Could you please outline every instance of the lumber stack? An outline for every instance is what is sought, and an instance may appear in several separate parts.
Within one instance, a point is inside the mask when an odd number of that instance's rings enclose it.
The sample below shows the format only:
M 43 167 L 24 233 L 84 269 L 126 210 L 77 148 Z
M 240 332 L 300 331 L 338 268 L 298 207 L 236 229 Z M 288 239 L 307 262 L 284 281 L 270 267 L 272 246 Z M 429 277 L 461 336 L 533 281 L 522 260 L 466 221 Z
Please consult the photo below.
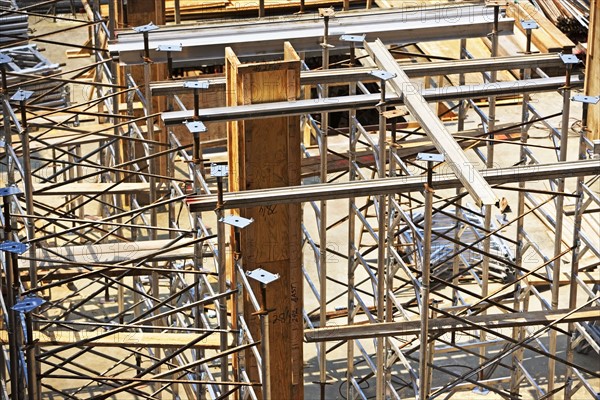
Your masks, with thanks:
M 590 4 L 590 0 L 537 0 L 540 10 L 536 10 L 538 13 L 543 14 L 556 26 L 572 40 L 576 42 L 585 42 L 587 37 L 587 31 L 589 27 Z M 528 6 L 532 5 L 529 3 L 523 3 Z
M 581 20 L 588 17 L 590 12 L 590 4 L 589 0 L 538 0 L 539 6 L 546 16 L 556 24 L 562 18 Z M 580 22 L 585 23 L 585 20 Z
M 532 5 L 527 3 L 522 4 L 518 3 L 510 3 L 506 11 L 508 16 L 520 21 L 523 20 L 533 20 L 538 24 L 539 28 L 532 31 L 532 42 L 541 52 L 570 52 L 575 47 L 575 43 L 557 28 L 552 21 L 547 18 Z M 524 32 L 524 29 L 521 24 L 515 24 L 515 27 Z
M 258 1 L 222 0 L 209 0 L 205 1 L 189 0 L 180 0 L 181 20 L 194 20 L 210 18 L 231 17 L 239 15 L 251 15 L 257 13 Z M 300 10 L 300 0 L 265 0 L 265 8 L 267 12 L 271 11 L 275 13 L 282 12 L 292 12 Z M 343 0 L 305 0 L 305 9 L 308 10 L 333 6 L 337 8 L 342 8 Z M 166 16 L 167 22 L 172 22 L 175 18 L 175 9 L 174 0 L 167 0 L 165 4 L 166 6 Z M 351 4 L 365 3 L 365 0 L 350 0 Z

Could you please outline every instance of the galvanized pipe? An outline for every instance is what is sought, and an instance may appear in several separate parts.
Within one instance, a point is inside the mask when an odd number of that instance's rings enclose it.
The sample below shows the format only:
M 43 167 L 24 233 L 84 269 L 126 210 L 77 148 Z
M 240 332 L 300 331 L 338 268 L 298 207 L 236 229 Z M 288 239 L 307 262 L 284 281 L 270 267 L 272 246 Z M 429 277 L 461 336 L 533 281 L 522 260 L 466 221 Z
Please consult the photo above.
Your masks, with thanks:
M 327 261 L 327 210 L 327 201 L 320 201 L 318 221 L 319 237 L 319 296 L 319 322 L 320 326 L 325 326 L 327 322 Z M 329 114 L 325 111 L 321 116 L 320 143 L 319 142 L 320 162 L 320 177 L 322 185 L 327 183 L 328 165 L 328 146 Z M 320 400 L 326 400 L 327 369 L 327 343 L 324 342 L 319 345 L 319 370 Z M 322 69 L 325 70 L 329 69 L 329 14 L 323 15 L 324 30 L 322 48 Z M 323 98 L 328 98 L 328 85 L 322 85 L 322 94 Z
M 565 84 L 562 92 L 563 98 L 563 111 L 561 124 L 559 161 L 564 162 L 567 158 L 567 151 L 570 113 L 571 75 L 572 64 L 566 64 Z M 562 253 L 562 236 L 564 216 L 564 196 L 558 196 L 555 203 L 556 211 L 555 231 L 554 240 L 554 252 L 555 256 Z M 559 301 L 559 296 L 561 268 L 562 260 L 559 258 L 554 261 L 552 271 L 551 302 L 551 306 L 553 310 L 558 309 Z M 555 360 L 551 359 L 548 362 L 548 380 L 547 393 L 553 393 L 555 386 Z M 549 352 L 555 355 L 557 348 L 557 332 L 553 330 L 549 334 Z M 558 193 L 564 192 L 565 186 L 565 177 L 559 178 L 556 189 Z M 554 394 L 550 394 L 549 399 L 554 399 Z
M 385 322 L 386 318 L 385 308 L 386 286 L 386 229 L 386 195 L 381 195 L 377 197 L 378 230 L 377 233 L 377 291 L 376 295 L 377 307 L 377 322 Z M 381 98 L 378 106 L 379 116 L 379 135 L 377 151 L 378 157 L 377 169 L 378 177 L 381 179 L 386 177 L 386 135 L 387 131 L 385 114 L 386 81 L 381 79 L 380 84 Z M 386 339 L 382 337 L 378 337 L 376 347 L 376 396 L 377 400 L 384 400 L 385 396 L 385 345 Z
M 569 290 L 569 308 L 573 309 L 577 307 L 577 298 L 579 286 L 577 279 L 579 272 L 580 259 L 582 243 L 581 244 L 580 231 L 582 226 L 583 214 L 584 192 L 583 188 L 584 182 L 583 178 L 578 177 L 577 182 L 576 193 L 578 197 L 576 201 L 573 228 L 573 250 L 571 260 L 570 281 Z M 589 131 L 587 126 L 588 112 L 588 104 L 583 102 L 583 108 L 579 141 L 578 160 L 585 160 L 587 156 L 586 151 L 587 148 L 585 138 Z M 566 355 L 566 359 L 572 363 L 574 359 L 574 349 L 573 345 L 575 340 L 575 335 L 576 328 L 574 323 L 569 323 L 567 331 L 573 335 L 567 342 Z M 564 392 L 565 400 L 570 400 L 573 395 L 573 386 L 574 388 L 573 375 L 574 372 L 572 367 L 567 367 L 566 375 L 567 381 Z
M 494 19 L 493 28 L 491 34 L 491 57 L 496 57 L 498 53 L 498 38 L 499 6 L 494 6 Z M 496 96 L 490 96 L 488 100 L 488 122 L 487 126 L 488 132 L 493 132 L 495 128 L 496 110 Z M 487 296 L 489 281 L 489 273 L 490 261 L 489 257 L 483 256 L 482 269 L 482 286 L 481 288 L 483 297 Z M 486 157 L 486 164 L 487 168 L 494 168 L 494 144 L 491 140 L 486 143 L 487 152 Z M 484 205 L 484 229 L 489 232 L 492 219 L 492 205 Z M 489 254 L 491 246 L 491 237 L 487 237 L 483 243 L 483 251 Z M 497 80 L 497 71 L 494 70 L 490 72 L 490 83 L 493 85 Z M 485 347 L 480 348 L 480 355 L 481 359 L 486 359 L 486 355 L 487 351 Z M 479 338 L 483 343 L 486 339 L 486 332 L 482 330 Z M 482 369 L 479 375 L 480 380 L 485 380 L 485 370 Z M 489 139 L 494 139 L 494 134 L 489 135 Z M 487 313 L 484 309 L 483 314 Z
M 180 0 L 174 0 L 174 21 L 176 25 L 180 24 L 181 22 L 181 15 L 180 4 Z
M 521 113 L 521 131 L 520 142 L 522 145 L 520 149 L 520 163 L 527 164 L 527 157 L 526 148 L 528 136 L 529 125 L 525 124 L 529 121 L 529 102 L 530 96 L 527 92 L 523 93 Z M 520 390 L 521 375 L 519 365 L 522 361 L 524 352 L 522 348 L 514 352 L 512 360 L 513 371 L 511 375 L 510 390 L 511 394 L 517 396 Z M 516 231 L 516 239 L 517 243 L 515 255 L 515 263 L 522 268 L 524 253 L 524 218 L 519 218 L 517 222 Z M 528 307 L 528 298 L 521 300 L 522 291 L 520 282 L 516 281 L 514 294 L 513 309 L 520 311 L 526 311 Z M 524 216 L 525 208 L 525 182 L 519 182 L 518 186 L 520 190 L 518 196 L 517 215 Z M 526 46 L 525 55 L 531 54 L 532 34 L 532 29 L 526 29 Z M 519 341 L 523 339 L 525 333 L 523 328 L 519 327 L 513 328 L 512 336 L 514 340 Z M 524 68 L 521 79 L 526 80 L 531 78 L 531 68 Z M 520 272 L 517 270 L 513 272 L 518 276 Z
M 217 187 L 218 205 L 215 210 L 217 221 L 218 259 L 218 286 L 221 293 L 225 292 L 227 288 L 226 257 L 225 223 L 222 221 L 224 214 L 222 206 L 223 202 L 223 180 L 222 176 L 217 176 Z M 224 353 L 228 346 L 227 328 L 228 324 L 227 301 L 226 297 L 219 300 L 219 326 L 222 331 L 220 335 L 220 351 Z M 221 381 L 228 382 L 228 357 L 225 356 L 220 359 L 220 365 Z M 227 393 L 229 389 L 227 385 L 223 384 L 221 389 L 221 393 Z
M 347 317 L 347 322 L 349 325 L 354 323 L 354 319 L 355 301 L 354 297 L 356 256 L 356 223 L 355 198 L 351 196 L 348 200 L 348 256 L 347 265 L 348 287 L 347 308 L 348 312 Z M 355 168 L 356 154 L 357 133 L 355 117 L 356 113 L 355 109 L 351 108 L 348 115 L 349 123 L 349 127 L 348 150 L 349 148 L 348 178 L 350 182 L 357 180 L 357 172 Z M 355 391 L 351 381 L 354 377 L 354 341 L 350 340 L 347 343 L 346 397 L 348 399 L 354 398 Z M 355 95 L 357 86 L 355 82 L 349 83 L 349 95 Z M 352 67 L 354 62 L 354 43 L 351 41 L 351 57 L 350 62 Z
M 429 336 L 429 309 L 431 254 L 432 232 L 433 195 L 432 178 L 431 174 L 433 166 L 432 162 L 428 160 L 428 181 L 424 188 L 423 193 L 425 199 L 424 210 L 423 256 L 421 266 L 421 286 L 420 290 L 421 300 L 421 324 L 419 354 L 419 400 L 428 400 L 430 391 L 430 369 L 428 365 L 428 360 L 430 359 L 428 342 Z
M 8 326 L 7 326 L 9 346 L 9 362 L 11 386 L 11 399 L 16 400 L 20 400 L 25 397 L 23 390 L 23 383 L 20 378 L 21 377 L 20 354 L 20 328 L 19 319 L 17 313 L 13 308 L 16 302 L 19 286 L 18 281 L 19 277 L 17 268 L 18 262 L 11 252 L 5 250 L 4 254 L 5 262 L 6 286 L 7 294 L 6 292 L 5 302 L 8 315 Z M 11 240 L 13 235 L 13 230 L 11 218 L 12 195 L 3 196 L 4 234 L 5 240 Z

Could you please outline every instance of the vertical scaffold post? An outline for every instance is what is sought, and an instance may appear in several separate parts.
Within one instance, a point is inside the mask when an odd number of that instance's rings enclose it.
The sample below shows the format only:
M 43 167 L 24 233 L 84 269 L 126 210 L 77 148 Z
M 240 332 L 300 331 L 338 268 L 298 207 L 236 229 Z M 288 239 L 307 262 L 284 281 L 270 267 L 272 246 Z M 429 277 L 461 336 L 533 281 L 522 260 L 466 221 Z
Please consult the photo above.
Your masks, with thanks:
M 425 198 L 424 209 L 423 259 L 421 265 L 421 318 L 420 339 L 419 374 L 420 378 L 419 385 L 419 400 L 426 400 L 429 396 L 431 382 L 430 381 L 430 372 L 429 361 L 432 357 L 429 351 L 428 337 L 429 321 L 430 272 L 431 262 L 432 227 L 433 205 L 433 162 L 444 162 L 444 155 L 435 154 L 419 153 L 416 160 L 427 161 L 427 183 L 424 188 L 423 194 Z

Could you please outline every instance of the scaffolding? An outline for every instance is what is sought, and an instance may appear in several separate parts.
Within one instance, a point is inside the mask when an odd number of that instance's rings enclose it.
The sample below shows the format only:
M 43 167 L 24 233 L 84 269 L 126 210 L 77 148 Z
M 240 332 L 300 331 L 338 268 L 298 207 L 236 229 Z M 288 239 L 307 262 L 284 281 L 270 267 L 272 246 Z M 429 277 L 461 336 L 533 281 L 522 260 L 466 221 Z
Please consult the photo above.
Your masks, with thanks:
M 463 398 L 465 390 L 505 398 L 599 398 L 600 367 L 587 362 L 586 353 L 600 354 L 599 199 L 598 141 L 587 127 L 588 109 L 599 101 L 595 93 L 578 94 L 584 83 L 578 58 L 567 52 L 533 52 L 537 22 L 507 18 L 503 3 L 446 5 L 453 18 L 440 22 L 440 8 L 334 12 L 330 10 L 266 19 L 263 1 L 256 10 L 262 18 L 250 21 L 208 21 L 194 28 L 148 24 L 118 31 L 112 1 L 107 22 L 98 3 L 83 1 L 88 21 L 72 20 L 90 31 L 91 64 L 76 69 L 58 68 L 38 53 L 34 44 L 0 51 L 3 151 L 2 275 L 1 398 L 270 399 L 287 392 L 286 398 L 405 399 Z M 413 42 L 417 25 L 420 42 L 450 40 L 459 43 L 455 58 L 436 60 Z M 499 55 L 502 38 L 519 29 L 524 32 L 524 55 Z M 175 69 L 226 64 L 226 74 L 173 78 Z M 472 56 L 467 39 L 489 36 L 489 57 Z M 67 84 L 86 86 L 89 99 L 71 103 Z M 15 53 L 35 62 L 40 74 L 14 68 Z M 550 144 L 531 143 L 529 131 L 539 125 L 549 133 Z M 571 129 L 571 103 L 582 103 L 581 125 Z M 228 142 L 206 138 L 218 125 L 227 126 Z M 284 125 L 287 148 L 268 153 Z M 534 100 L 541 93 L 561 107 L 540 107 Z M 543 223 L 551 236 L 540 239 L 529 227 Z M 373 112 L 378 123 L 368 126 L 359 114 L 365 110 Z M 569 135 L 579 137 L 575 158 L 568 154 Z M 332 126 L 333 112 L 349 121 L 346 128 Z M 316 57 L 322 64 L 310 70 L 308 57 Z M 520 112 L 501 113 L 504 103 Z M 156 82 L 155 66 L 166 72 Z M 498 149 L 515 149 L 509 158 Z M 177 0 L 173 16 L 181 22 Z M 247 148 L 262 155 L 255 161 Z

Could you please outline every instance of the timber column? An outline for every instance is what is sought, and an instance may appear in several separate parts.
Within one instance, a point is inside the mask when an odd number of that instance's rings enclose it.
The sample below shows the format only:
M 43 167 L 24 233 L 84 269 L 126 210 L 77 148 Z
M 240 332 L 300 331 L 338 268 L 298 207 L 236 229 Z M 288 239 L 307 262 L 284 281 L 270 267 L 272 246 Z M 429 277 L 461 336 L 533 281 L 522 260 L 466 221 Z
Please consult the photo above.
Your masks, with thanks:
M 589 96 L 600 96 L 600 81 L 598 77 L 600 73 L 600 11 L 598 8 L 600 4 L 597 0 L 591 0 L 590 11 L 590 21 L 588 35 L 586 72 L 585 85 L 585 94 Z M 594 105 L 590 104 L 588 112 L 588 136 L 594 143 L 594 152 L 600 155 L 600 103 Z
M 126 5 L 121 0 L 111 0 L 112 17 L 116 28 L 130 30 L 135 27 L 142 26 L 152 23 L 159 26 L 166 24 L 165 0 L 128 0 Z M 166 63 L 155 63 L 150 60 L 144 60 L 143 50 L 140 54 L 140 64 L 129 67 L 118 66 L 117 77 L 117 83 L 122 86 L 129 86 L 125 74 L 130 73 L 134 81 L 140 88 L 145 97 L 150 100 L 149 114 L 165 111 L 166 107 L 166 98 L 153 98 L 146 92 L 150 82 L 167 80 L 168 75 Z M 155 158 L 155 173 L 166 175 L 168 159 L 167 155 Z M 167 143 L 167 136 L 165 128 L 158 131 L 147 132 L 148 139 L 157 140 L 163 143 Z M 142 111 L 133 109 L 133 117 L 143 117 Z M 149 33 L 150 51 L 157 47 L 152 43 L 152 33 Z M 141 146 L 136 146 L 136 153 L 142 154 Z M 152 125 L 161 124 L 161 120 L 155 120 Z M 144 62 L 150 62 L 149 69 L 144 66 Z M 123 95 L 121 101 L 126 103 L 126 96 Z M 135 156 L 129 153 L 129 157 L 133 158 Z M 157 152 L 165 148 L 158 148 Z
M 267 304 L 269 311 L 269 337 L 270 359 L 266 360 L 272 372 L 270 376 L 271 398 L 276 399 L 303 399 L 303 369 L 302 346 L 303 342 L 301 244 L 301 206 L 297 204 L 265 206 L 238 210 L 241 216 L 254 219 L 254 223 L 241 232 L 239 248 L 243 257 L 244 270 L 249 271 L 260 268 L 280 275 L 280 279 L 268 285 L 266 290 Z M 298 115 L 262 119 L 242 120 L 228 123 L 229 175 L 229 191 L 237 191 L 300 185 L 300 124 Z M 231 106 L 279 101 L 295 101 L 300 95 L 300 59 L 290 44 L 286 42 L 284 46 L 284 61 L 242 64 L 230 47 L 226 49 L 227 106 Z M 245 295 L 243 313 L 254 339 L 260 339 L 260 318 L 255 313 L 249 298 Z M 251 350 L 245 353 L 245 367 L 251 380 L 259 381 L 259 369 Z M 261 304 L 265 304 L 258 284 L 252 282 L 253 291 Z M 230 267 L 230 280 L 235 283 Z M 232 308 L 232 315 L 238 311 Z
M 113 7 L 116 28 L 125 29 L 146 25 L 152 22 L 156 25 L 166 25 L 165 12 L 165 0 L 128 0 L 125 6 L 122 1 L 112 0 L 114 2 Z M 167 79 L 167 69 L 165 63 L 157 64 L 152 64 L 151 71 L 152 71 L 150 79 L 154 81 Z M 145 80 L 144 70 L 140 59 L 140 66 L 131 66 L 131 73 L 134 80 L 140 87 L 143 93 Z M 119 67 L 119 84 L 125 86 L 128 84 L 125 80 L 124 67 Z M 162 111 L 156 104 L 153 108 L 155 112 Z M 139 57 L 142 58 L 142 52 Z

